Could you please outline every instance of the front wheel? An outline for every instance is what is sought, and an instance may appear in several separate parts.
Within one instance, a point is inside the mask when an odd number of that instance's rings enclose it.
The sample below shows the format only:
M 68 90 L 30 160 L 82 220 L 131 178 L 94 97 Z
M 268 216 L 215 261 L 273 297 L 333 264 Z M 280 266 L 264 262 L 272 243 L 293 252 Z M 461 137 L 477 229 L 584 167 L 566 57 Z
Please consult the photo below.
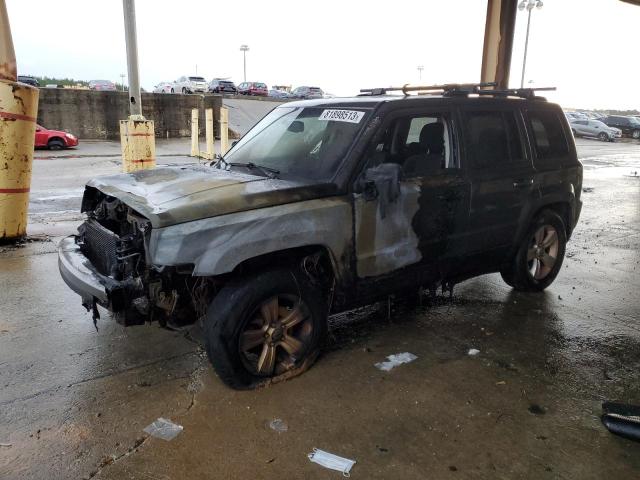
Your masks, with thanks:
M 65 145 L 63 141 L 58 139 L 53 139 L 48 142 L 48 148 L 51 150 L 59 150 L 63 149 Z
M 609 137 L 605 132 L 601 132 L 598 136 L 599 140 L 604 141 L 609 141 Z
M 171 94 L 175 93 L 174 88 L 171 88 L 170 93 L 173 93 Z
M 632 137 L 635 139 L 640 139 L 640 130 L 634 130 L 632 133 Z
M 524 291 L 542 291 L 554 281 L 559 272 L 563 262 L 567 240 L 565 224 L 560 216 L 552 210 L 545 210 L 536 217 L 526 234 L 514 258 L 505 280 L 517 290 Z
M 186 88 L 184 86 L 182 89 L 182 94 L 186 94 L 188 93 Z
M 266 271 L 230 282 L 218 293 L 208 308 L 205 326 L 205 343 L 208 356 L 217 374 L 224 383 L 235 389 L 250 389 L 268 383 L 300 374 L 312 365 L 317 356 L 327 328 L 327 302 L 321 292 L 313 286 L 305 274 L 295 268 Z

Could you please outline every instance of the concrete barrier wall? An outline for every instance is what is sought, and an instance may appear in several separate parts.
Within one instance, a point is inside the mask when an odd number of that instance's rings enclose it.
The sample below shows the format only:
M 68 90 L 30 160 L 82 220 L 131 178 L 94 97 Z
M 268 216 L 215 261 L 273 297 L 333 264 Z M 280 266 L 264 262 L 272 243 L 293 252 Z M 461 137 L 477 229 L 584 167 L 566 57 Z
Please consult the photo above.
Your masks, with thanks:
M 50 89 L 42 88 L 40 92 L 38 115 L 38 123 L 49 129 L 66 130 L 83 139 L 119 139 L 119 121 L 127 118 L 129 114 L 128 96 L 127 92 L 108 92 L 66 89 Z M 169 138 L 191 136 L 191 109 L 196 108 L 200 109 L 200 135 L 205 136 L 205 108 L 214 108 L 214 128 L 217 136 L 218 130 L 219 110 L 222 104 L 222 97 L 218 95 L 200 95 L 164 94 L 142 93 L 143 114 L 146 118 L 154 121 L 156 137 Z

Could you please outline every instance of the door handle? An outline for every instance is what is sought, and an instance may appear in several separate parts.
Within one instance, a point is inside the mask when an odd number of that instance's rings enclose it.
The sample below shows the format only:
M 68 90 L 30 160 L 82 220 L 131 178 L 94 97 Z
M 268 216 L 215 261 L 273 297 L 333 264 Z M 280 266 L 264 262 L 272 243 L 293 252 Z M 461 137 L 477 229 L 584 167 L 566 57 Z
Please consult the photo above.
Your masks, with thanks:
M 524 188 L 533 185 L 533 178 L 529 178 L 531 179 L 521 179 L 514 181 L 513 186 L 515 188 Z

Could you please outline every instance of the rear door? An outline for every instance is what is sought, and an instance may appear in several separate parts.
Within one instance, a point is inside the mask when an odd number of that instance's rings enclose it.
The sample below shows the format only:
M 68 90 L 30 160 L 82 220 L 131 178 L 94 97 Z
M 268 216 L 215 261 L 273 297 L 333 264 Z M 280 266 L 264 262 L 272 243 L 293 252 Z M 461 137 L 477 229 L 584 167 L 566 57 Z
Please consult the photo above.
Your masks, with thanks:
M 475 106 L 463 109 L 465 157 L 471 169 L 471 206 L 469 216 L 469 228 L 472 241 L 468 245 L 470 254 L 483 254 L 488 259 L 493 259 L 495 255 L 503 255 L 512 242 L 521 215 L 533 188 L 533 168 L 530 153 L 526 147 L 524 123 L 519 110 L 507 107 L 490 108 Z

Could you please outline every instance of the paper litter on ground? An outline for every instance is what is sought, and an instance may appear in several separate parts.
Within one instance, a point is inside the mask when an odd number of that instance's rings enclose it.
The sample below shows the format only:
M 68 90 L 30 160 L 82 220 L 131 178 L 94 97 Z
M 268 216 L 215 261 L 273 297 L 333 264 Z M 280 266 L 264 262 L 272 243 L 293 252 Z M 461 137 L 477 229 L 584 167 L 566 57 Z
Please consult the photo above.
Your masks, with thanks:
M 164 418 L 160 417 L 155 421 L 151 424 L 146 427 L 143 431 L 154 437 L 160 438 L 164 440 L 169 441 L 173 439 L 183 430 L 183 426 L 174 423 Z
M 394 354 L 387 356 L 387 361 L 381 362 L 374 364 L 375 367 L 383 371 L 389 371 L 393 368 L 397 366 L 402 364 L 411 362 L 418 358 L 417 356 L 411 353 L 407 352 L 402 353 Z

